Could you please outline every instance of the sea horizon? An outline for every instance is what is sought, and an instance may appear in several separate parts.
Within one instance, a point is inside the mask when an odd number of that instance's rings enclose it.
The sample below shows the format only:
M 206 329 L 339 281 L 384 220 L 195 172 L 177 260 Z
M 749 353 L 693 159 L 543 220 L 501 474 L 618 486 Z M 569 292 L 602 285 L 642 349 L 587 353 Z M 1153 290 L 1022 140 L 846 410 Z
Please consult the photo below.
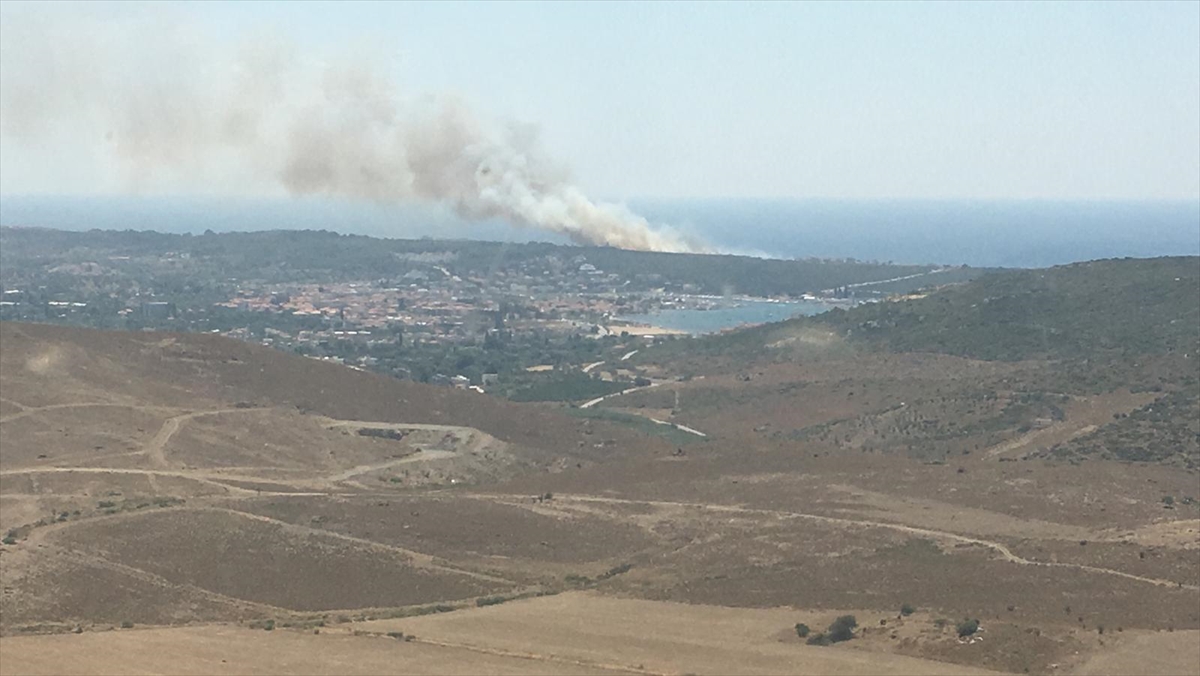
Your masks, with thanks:
M 1040 267 L 1104 258 L 1200 255 L 1200 200 L 936 200 L 904 199 L 841 200 L 833 199 L 642 199 L 624 203 L 656 227 L 667 223 L 671 229 L 704 243 L 714 252 L 770 258 L 848 258 L 910 264 L 970 265 L 976 267 Z M 75 230 L 152 230 L 174 234 L 271 230 L 332 230 L 340 233 L 404 239 L 438 238 L 514 242 L 539 241 L 570 244 L 564 236 L 498 221 L 468 222 L 439 206 L 374 204 L 320 198 L 260 199 L 216 197 L 5 195 L 0 196 L 0 225 Z

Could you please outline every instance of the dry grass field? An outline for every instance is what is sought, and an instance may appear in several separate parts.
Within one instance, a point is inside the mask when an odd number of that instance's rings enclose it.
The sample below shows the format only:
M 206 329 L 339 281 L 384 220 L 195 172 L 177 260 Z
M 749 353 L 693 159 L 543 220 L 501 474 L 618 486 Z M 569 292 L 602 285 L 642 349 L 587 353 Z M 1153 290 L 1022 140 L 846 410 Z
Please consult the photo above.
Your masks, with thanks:
M 549 406 L 515 404 L 468 392 L 407 383 L 209 336 L 110 333 L 3 323 L 0 332 L 0 673 L 794 673 L 799 674 L 954 673 L 1200 673 L 1200 488 L 1194 471 L 1154 464 L 1053 462 L 1033 451 L 1146 403 L 1147 393 L 1126 391 L 1045 403 L 991 385 L 1026 374 L 1028 365 L 915 355 L 805 361 L 783 367 L 722 372 L 613 399 L 622 410 L 667 412 L 711 435 L 681 449 L 617 423 L 573 418 Z M 831 646 L 806 645 L 792 627 L 802 622 L 819 631 L 846 612 L 860 623 L 853 640 Z M 955 409 L 981 422 L 974 432 L 946 441 L 930 430 L 946 422 L 932 412 Z M 960 640 L 954 627 L 965 618 L 977 619 L 982 631 Z M 941 450 L 928 458 L 911 450 L 928 442 Z M 1023 432 L 1024 416 L 1047 421 Z M 995 399 L 972 394 L 992 387 Z
M 4 673 L 52 676 L 75 674 L 82 676 L 104 676 L 154 674 L 178 674 L 182 676 L 252 676 L 300 672 L 317 676 L 370 676 L 379 674 L 434 673 L 467 676 L 477 674 L 589 675 L 625 672 L 579 666 L 559 661 L 541 661 L 438 645 L 399 642 L 392 638 L 328 633 L 319 635 L 286 631 L 266 632 L 228 626 L 199 626 L 186 628 L 138 629 L 77 635 L 15 637 L 0 640 L 0 664 L 4 664 Z

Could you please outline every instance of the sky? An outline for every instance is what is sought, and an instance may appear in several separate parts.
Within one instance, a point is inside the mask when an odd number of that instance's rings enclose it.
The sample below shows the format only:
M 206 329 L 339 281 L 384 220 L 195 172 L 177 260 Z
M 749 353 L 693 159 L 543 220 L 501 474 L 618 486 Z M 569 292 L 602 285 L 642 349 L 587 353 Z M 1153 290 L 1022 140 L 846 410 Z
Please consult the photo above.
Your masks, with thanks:
M 214 193 L 279 190 L 252 178 L 269 171 L 224 147 L 204 157 L 203 169 L 161 180 L 158 169 L 132 172 L 112 150 L 111 134 L 81 117 L 80 95 L 94 71 L 75 72 L 58 50 L 94 49 L 112 52 L 94 63 L 116 64 L 114 97 L 153 97 L 194 77 L 212 79 L 205 54 L 236 50 L 247 42 L 291 45 L 279 52 L 314 67 L 344 59 L 365 61 L 407 102 L 453 95 L 485 120 L 536 137 L 539 151 L 586 193 L 617 202 L 639 198 L 1200 200 L 1200 2 L 728 3 L 647 2 L 475 3 L 284 3 L 212 2 L 177 4 L 63 3 L 32 5 L 5 1 L 0 13 L 0 194 L 115 194 L 129 191 Z M 39 98 L 33 114 L 52 121 L 39 126 L 14 111 Z M 181 45 L 202 45 L 187 57 L 162 56 Z M 45 86 L 3 87 L 22 78 Z M 53 79 L 36 70 L 57 63 Z

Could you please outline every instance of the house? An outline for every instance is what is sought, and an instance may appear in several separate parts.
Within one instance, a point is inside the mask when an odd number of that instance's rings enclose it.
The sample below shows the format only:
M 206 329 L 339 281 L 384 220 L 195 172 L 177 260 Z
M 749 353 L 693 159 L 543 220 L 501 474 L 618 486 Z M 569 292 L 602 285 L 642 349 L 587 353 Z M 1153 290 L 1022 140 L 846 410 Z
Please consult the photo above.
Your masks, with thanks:
M 450 378 L 450 383 L 455 387 L 461 389 L 466 389 L 470 384 L 470 379 L 462 375 L 456 375 Z

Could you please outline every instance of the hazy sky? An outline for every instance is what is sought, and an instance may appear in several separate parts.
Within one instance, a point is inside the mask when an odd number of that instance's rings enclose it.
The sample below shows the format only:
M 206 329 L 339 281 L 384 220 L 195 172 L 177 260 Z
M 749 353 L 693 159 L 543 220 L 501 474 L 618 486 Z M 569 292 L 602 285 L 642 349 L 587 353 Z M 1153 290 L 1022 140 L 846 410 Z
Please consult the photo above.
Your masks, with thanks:
M 0 7 L 0 50 L 5 44 L 34 45 L 0 51 L 3 79 L 34 67 L 40 36 L 59 45 L 64 34 L 46 33 L 62 21 L 74 27 L 66 35 L 103 36 L 104 26 L 136 24 L 146 18 L 215 44 L 234 46 L 247 38 L 292 41 L 296 58 L 368 57 L 409 98 L 456 93 L 483 117 L 533 124 L 545 153 L 565 165 L 580 188 L 609 200 L 644 197 L 1200 199 L 1200 2 L 842 3 L 429 3 L 193 3 L 169 6 L 104 4 L 28 6 L 6 1 Z M 51 133 L 33 136 L 6 131 L 0 150 L 0 193 L 108 193 L 130 187 L 101 132 L 59 110 Z M 126 85 L 163 60 L 151 46 L 139 57 L 140 41 L 126 36 L 115 46 L 98 39 L 99 49 L 120 49 Z M 243 176 L 245 168 L 227 172 L 211 165 L 190 189 L 217 193 L 229 186 L 216 177 Z M 13 96 L 72 98 L 43 88 L 2 89 L 4 115 L 12 115 Z M 193 72 L 179 67 L 172 76 L 186 81 Z M 183 190 L 178 184 L 156 184 L 151 189 Z

